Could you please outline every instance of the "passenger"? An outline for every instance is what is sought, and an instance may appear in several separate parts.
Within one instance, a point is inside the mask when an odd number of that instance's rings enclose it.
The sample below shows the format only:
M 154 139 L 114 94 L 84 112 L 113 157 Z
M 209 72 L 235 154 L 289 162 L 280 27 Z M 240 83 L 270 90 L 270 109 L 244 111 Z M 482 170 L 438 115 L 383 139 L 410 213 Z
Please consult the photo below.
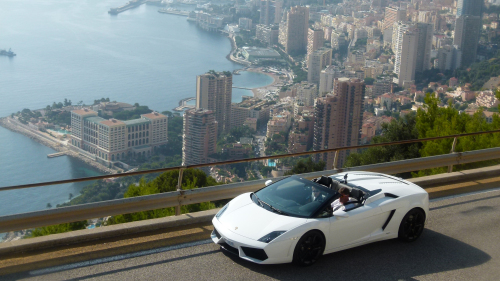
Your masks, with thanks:
M 339 190 L 340 195 L 341 194 L 340 198 L 337 199 L 333 201 L 331 205 L 334 212 L 335 211 L 339 209 L 345 205 L 351 199 L 349 196 L 349 189 L 345 187 L 341 187 Z
M 312 189 L 312 194 L 310 199 L 311 202 L 316 201 L 324 201 L 325 197 L 325 195 L 317 188 L 313 186 Z

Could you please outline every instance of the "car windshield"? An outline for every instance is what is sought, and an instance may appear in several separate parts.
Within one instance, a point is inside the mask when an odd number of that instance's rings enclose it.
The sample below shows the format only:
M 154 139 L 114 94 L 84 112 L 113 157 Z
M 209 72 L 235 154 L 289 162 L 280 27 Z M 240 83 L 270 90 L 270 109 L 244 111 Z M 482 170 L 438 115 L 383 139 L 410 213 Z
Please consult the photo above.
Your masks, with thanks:
M 291 176 L 270 185 L 256 192 L 252 199 L 255 203 L 269 210 L 285 215 L 300 217 L 312 217 L 320 208 L 334 197 L 337 193 L 337 192 L 308 180 L 295 176 Z

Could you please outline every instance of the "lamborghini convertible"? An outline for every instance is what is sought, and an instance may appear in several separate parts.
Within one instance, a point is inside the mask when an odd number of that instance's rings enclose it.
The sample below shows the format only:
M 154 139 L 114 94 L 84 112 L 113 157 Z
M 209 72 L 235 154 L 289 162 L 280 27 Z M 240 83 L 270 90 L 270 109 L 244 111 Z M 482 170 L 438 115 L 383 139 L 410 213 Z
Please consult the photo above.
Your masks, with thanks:
M 290 176 L 275 182 L 267 181 L 265 187 L 255 192 L 242 194 L 232 200 L 219 211 L 212 220 L 214 230 L 211 235 L 211 239 L 225 250 L 235 254 L 243 259 L 260 264 L 293 263 L 305 266 L 313 264 L 323 255 L 377 241 L 397 238 L 406 242 L 413 242 L 422 234 L 429 209 L 428 193 L 419 186 L 399 178 L 384 174 L 367 172 L 348 172 L 311 180 L 305 179 L 299 176 Z M 339 205 L 340 189 L 345 193 L 347 188 L 349 194 L 349 201 Z

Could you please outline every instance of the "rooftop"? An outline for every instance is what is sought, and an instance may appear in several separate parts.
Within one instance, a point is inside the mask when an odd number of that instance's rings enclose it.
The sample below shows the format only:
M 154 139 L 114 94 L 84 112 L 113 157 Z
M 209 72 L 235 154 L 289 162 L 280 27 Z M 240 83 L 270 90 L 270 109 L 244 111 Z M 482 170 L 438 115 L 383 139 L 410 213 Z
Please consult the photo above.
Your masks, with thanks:
M 106 119 L 100 117 L 94 116 L 96 117 L 90 117 L 86 118 L 87 121 L 92 122 L 97 124 L 103 122 L 101 121 L 106 121 Z
M 149 120 L 145 119 L 134 119 L 132 120 L 122 121 L 128 126 L 140 124 L 145 124 L 150 122 Z
M 106 120 L 101 122 L 101 124 L 105 125 L 109 127 L 117 126 L 121 125 L 125 125 L 126 124 L 122 121 L 115 119 L 109 119 L 111 120 Z
M 152 112 L 154 113 L 150 113 L 141 115 L 143 117 L 151 119 L 156 119 L 165 118 L 166 116 L 157 112 Z
M 79 109 L 71 111 L 76 114 L 81 115 L 96 114 L 97 116 L 97 112 L 94 111 L 86 108 L 82 109 Z

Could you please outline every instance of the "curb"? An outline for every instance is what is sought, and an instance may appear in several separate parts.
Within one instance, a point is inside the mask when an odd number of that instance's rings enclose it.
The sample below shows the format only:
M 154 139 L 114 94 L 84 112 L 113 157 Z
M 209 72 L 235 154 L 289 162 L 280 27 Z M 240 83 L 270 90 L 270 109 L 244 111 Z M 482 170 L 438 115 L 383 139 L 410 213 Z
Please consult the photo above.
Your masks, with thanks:
M 19 240 L 15 241 L 0 243 L 0 255 L 39 250 L 60 246 L 64 246 L 110 238 L 159 230 L 202 223 L 210 222 L 219 209 L 210 210 L 156 219 L 146 220 L 103 227 L 92 229 L 79 230 L 70 232 Z

